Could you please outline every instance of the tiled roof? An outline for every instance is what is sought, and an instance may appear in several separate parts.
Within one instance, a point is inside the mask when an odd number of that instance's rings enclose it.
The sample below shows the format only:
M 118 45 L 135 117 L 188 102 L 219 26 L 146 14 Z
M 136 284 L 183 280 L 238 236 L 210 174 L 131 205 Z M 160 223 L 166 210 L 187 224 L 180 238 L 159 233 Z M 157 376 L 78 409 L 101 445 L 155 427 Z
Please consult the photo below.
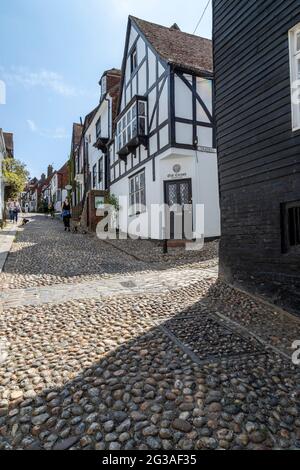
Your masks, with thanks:
M 130 16 L 129 18 L 135 23 L 156 51 L 166 62 L 196 73 L 207 72 L 212 73 L 213 69 L 212 41 L 208 39 L 180 31 L 176 24 L 169 28 Z
M 98 104 L 90 113 L 86 115 L 84 123 L 84 127 L 83 131 L 85 132 L 87 128 L 88 128 L 92 121 L 100 106 L 100 104 Z

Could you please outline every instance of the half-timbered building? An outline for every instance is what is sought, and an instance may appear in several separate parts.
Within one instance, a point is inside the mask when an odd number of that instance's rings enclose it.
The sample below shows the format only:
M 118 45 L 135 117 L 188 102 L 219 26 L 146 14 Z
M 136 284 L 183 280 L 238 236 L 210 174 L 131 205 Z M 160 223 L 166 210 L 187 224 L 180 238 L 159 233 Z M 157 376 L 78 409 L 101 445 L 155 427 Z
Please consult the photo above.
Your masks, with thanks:
M 217 159 L 215 147 L 215 123 L 213 107 L 213 79 L 212 44 L 210 40 L 182 32 L 176 24 L 169 28 L 158 25 L 133 17 L 129 17 L 122 69 L 122 74 L 118 113 L 115 124 L 115 136 L 109 146 L 110 160 L 110 192 L 118 197 L 127 196 L 129 203 L 129 210 L 120 204 L 120 231 L 127 231 L 128 224 L 135 220 L 139 226 L 139 236 L 149 237 L 149 210 L 152 204 L 193 204 L 194 210 L 197 204 L 203 204 L 205 209 L 205 237 L 216 237 L 220 235 Z M 164 238 L 160 230 L 153 238 Z
M 274 301 L 300 309 L 300 103 L 299 99 L 300 59 L 300 4 L 298 0 L 214 0 L 214 65 L 216 92 L 217 141 L 221 197 L 222 229 L 220 260 L 221 275 L 230 281 L 243 281 L 244 285 L 272 295 Z
M 109 185 L 108 141 L 111 141 L 113 134 L 113 122 L 116 115 L 121 75 L 121 71 L 117 69 L 112 69 L 104 72 L 100 80 L 99 84 L 101 88 L 101 95 L 99 104 L 94 113 L 84 133 L 87 145 L 86 150 L 86 158 L 88 162 L 89 173 L 90 182 L 89 189 L 94 190 L 107 190 Z

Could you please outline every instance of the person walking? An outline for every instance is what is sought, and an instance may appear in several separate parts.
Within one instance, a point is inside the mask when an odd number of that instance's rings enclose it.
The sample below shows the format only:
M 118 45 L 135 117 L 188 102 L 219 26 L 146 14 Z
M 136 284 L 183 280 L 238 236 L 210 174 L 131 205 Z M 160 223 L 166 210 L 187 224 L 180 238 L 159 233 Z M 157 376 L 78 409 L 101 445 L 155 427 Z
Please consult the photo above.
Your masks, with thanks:
M 55 213 L 55 208 L 53 203 L 52 201 L 49 205 L 49 207 L 48 207 L 51 218 L 54 219 Z
M 7 208 L 9 216 L 9 219 L 12 224 L 14 220 L 14 203 L 10 198 L 8 201 Z
M 21 207 L 18 201 L 16 201 L 18 200 L 14 201 L 13 214 L 13 222 L 18 223 L 18 218 L 19 214 L 21 211 Z
M 71 207 L 70 202 L 68 198 L 66 198 L 63 204 L 62 209 L 62 214 L 65 230 L 70 232 L 70 225 L 71 211 Z

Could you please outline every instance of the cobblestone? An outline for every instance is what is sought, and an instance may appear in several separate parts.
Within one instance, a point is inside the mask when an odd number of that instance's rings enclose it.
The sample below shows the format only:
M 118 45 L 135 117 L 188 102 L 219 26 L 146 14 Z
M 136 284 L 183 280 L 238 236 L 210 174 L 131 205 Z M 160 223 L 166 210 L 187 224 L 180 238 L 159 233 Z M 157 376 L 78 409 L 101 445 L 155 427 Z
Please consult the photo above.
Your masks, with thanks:
M 109 245 L 82 235 L 65 234 L 58 223 L 39 218 L 19 234 L 12 260 L 8 260 L 3 297 L 6 306 L 0 316 L 1 341 L 5 349 L 0 366 L 0 449 L 82 449 L 115 450 L 138 449 L 153 450 L 234 449 L 291 449 L 300 445 L 300 369 L 292 364 L 290 345 L 300 335 L 299 320 L 258 301 L 217 281 L 216 271 L 208 260 L 208 268 L 186 261 L 179 265 L 163 266 L 143 261 L 137 270 L 137 260 Z M 56 273 L 55 264 L 60 258 L 62 264 L 67 262 L 66 248 L 72 243 L 71 256 L 77 249 L 78 259 L 72 268 L 59 265 Z M 33 249 L 42 230 L 42 248 Z M 33 266 L 26 266 L 32 259 Z M 114 268 L 107 268 L 109 261 Z

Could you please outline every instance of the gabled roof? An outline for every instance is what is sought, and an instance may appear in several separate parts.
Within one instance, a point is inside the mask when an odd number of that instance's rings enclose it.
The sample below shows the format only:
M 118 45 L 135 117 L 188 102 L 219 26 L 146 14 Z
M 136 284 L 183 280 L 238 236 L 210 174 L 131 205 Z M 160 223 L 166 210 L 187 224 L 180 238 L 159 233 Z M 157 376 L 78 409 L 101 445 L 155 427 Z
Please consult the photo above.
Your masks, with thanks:
M 208 39 L 187 33 L 181 31 L 176 24 L 169 28 L 131 16 L 128 18 L 134 23 L 156 51 L 158 55 L 168 63 L 190 71 L 196 73 L 213 73 L 213 68 L 212 41 Z

